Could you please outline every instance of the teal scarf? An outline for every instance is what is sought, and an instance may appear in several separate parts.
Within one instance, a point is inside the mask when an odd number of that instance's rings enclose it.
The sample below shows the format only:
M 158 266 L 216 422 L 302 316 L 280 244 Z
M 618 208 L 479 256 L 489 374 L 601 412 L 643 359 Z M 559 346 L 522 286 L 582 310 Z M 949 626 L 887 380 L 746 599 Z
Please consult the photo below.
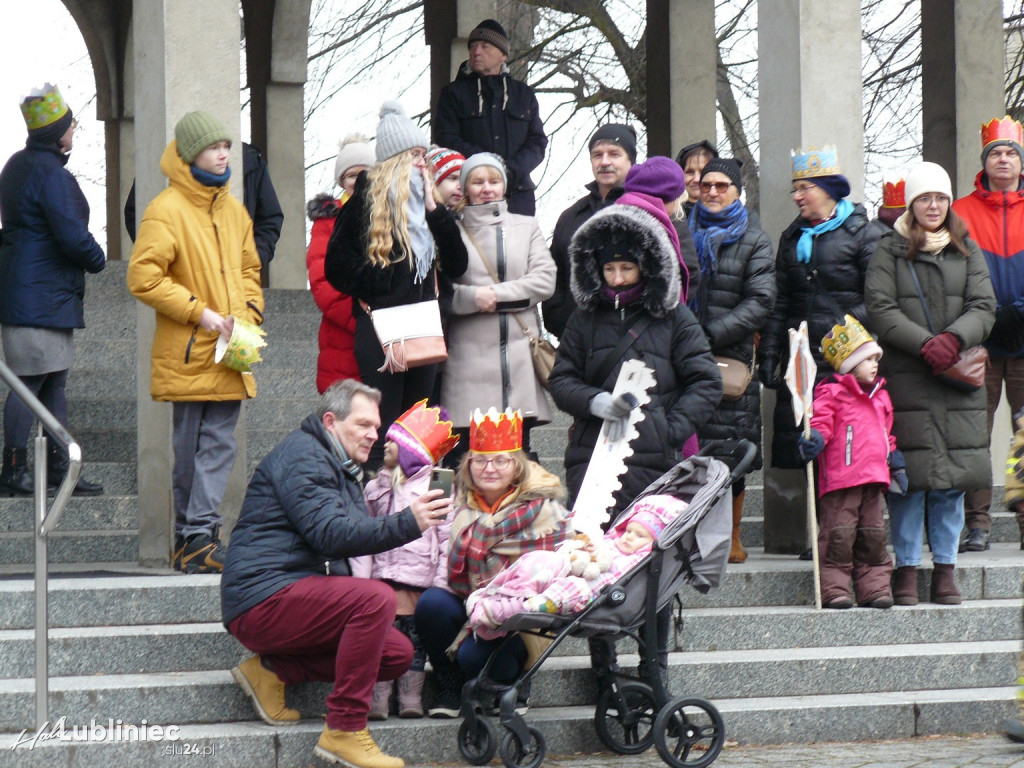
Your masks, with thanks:
M 854 209 L 854 205 L 848 199 L 844 198 L 838 201 L 833 217 L 813 227 L 801 227 L 802 233 L 797 244 L 797 261 L 803 263 L 809 263 L 812 252 L 813 240 L 815 236 L 837 229 L 850 215 Z

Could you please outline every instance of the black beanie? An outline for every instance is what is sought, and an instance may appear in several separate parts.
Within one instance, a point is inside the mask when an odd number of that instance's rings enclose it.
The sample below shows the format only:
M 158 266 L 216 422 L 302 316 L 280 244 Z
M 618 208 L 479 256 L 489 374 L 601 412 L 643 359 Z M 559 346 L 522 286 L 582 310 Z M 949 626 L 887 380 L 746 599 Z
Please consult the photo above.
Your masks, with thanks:
M 509 53 L 509 40 L 506 32 L 499 22 L 493 19 L 485 19 L 476 26 L 470 33 L 468 38 L 467 45 L 472 45 L 472 43 L 479 40 L 495 46 L 507 56 Z
M 685 169 L 685 164 L 687 157 L 696 151 L 701 150 L 708 152 L 714 159 L 719 156 L 716 146 L 706 139 L 703 139 L 698 142 L 692 143 L 685 146 L 680 150 L 676 157 L 676 162 Z
M 626 243 L 607 242 L 598 248 L 595 255 L 599 268 L 613 261 L 624 261 L 639 264 L 639 262 L 634 249 Z
M 635 164 L 637 159 L 636 148 L 636 133 L 632 126 L 625 124 L 616 124 L 612 123 L 600 126 L 592 136 L 588 145 L 588 150 L 592 151 L 597 143 L 603 141 L 609 142 L 619 145 L 629 156 L 631 163 Z
M 702 170 L 700 178 L 702 181 L 707 174 L 711 172 L 717 172 L 727 175 L 737 188 L 738 192 L 742 192 L 742 176 L 739 163 L 735 159 L 716 157 L 708 161 Z

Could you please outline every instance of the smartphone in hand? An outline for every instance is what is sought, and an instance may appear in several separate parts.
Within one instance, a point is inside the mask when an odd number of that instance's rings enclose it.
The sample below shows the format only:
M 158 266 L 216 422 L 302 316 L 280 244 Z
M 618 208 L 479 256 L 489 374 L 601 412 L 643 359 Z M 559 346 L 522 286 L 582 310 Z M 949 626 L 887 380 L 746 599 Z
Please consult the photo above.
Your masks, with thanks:
M 444 492 L 442 498 L 451 496 L 454 477 L 454 471 L 450 469 L 435 467 L 432 471 L 429 486 L 429 490 L 440 489 Z

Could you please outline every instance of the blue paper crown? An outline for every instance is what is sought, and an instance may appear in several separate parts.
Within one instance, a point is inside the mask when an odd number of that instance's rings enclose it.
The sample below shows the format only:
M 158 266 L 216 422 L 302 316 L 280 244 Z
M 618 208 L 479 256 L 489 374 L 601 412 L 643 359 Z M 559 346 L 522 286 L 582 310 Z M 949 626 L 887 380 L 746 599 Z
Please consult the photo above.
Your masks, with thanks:
M 838 162 L 836 149 L 834 145 L 826 145 L 821 148 L 812 147 L 806 150 L 798 149 L 791 150 L 793 172 L 792 179 L 823 177 L 822 176 L 837 175 L 841 173 Z

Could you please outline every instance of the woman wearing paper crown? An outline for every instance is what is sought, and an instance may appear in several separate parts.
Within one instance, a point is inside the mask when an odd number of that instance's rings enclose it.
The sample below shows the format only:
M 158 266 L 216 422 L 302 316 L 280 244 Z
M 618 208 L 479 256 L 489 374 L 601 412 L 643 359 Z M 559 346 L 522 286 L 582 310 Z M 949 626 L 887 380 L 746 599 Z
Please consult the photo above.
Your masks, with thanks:
M 151 363 L 151 395 L 155 400 L 172 402 L 174 463 L 172 484 L 175 518 L 173 568 L 187 572 L 221 572 L 225 553 L 219 539 L 220 507 L 236 454 L 234 431 L 242 401 L 257 395 L 253 374 L 243 373 L 248 361 L 258 359 L 255 345 L 261 342 L 252 326 L 262 323 L 263 298 L 260 280 L 261 265 L 253 235 L 253 223 L 243 204 L 229 193 L 231 136 L 222 123 L 207 112 L 187 112 L 175 126 L 175 136 L 166 147 L 159 165 L 170 184 L 146 206 L 125 278 L 130 292 L 157 312 Z M 224 347 L 233 336 L 232 354 L 240 364 L 232 368 L 218 362 L 217 345 Z M 252 344 L 237 346 L 240 335 Z
M 795 426 L 790 396 L 783 383 L 789 352 L 788 330 L 797 328 L 802 320 L 807 320 L 809 339 L 821 339 L 847 313 L 864 320 L 864 274 L 879 236 L 878 230 L 870 225 L 864 206 L 848 199 L 851 190 L 848 180 L 840 172 L 835 147 L 827 147 L 793 151 L 793 199 L 799 210 L 798 216 L 781 235 L 776 255 L 777 296 L 774 308 L 765 327 L 759 349 L 759 378 L 766 387 L 780 389 L 775 406 L 772 466 L 786 468 L 804 468 L 795 446 L 801 431 Z M 812 343 L 812 353 L 817 364 L 817 381 L 831 372 L 818 347 Z
M 472 591 L 484 586 L 527 551 L 552 549 L 572 535 L 568 510 L 563 506 L 564 490 L 558 478 L 527 458 L 522 448 L 522 415 L 517 411 L 497 412 L 493 407 L 485 414 L 476 409 L 470 421 L 469 450 L 458 471 L 456 505 L 450 536 L 446 586 L 427 589 L 416 605 L 416 628 L 435 671 L 435 700 L 429 711 L 430 717 L 455 718 L 459 713 L 462 684 L 479 673 L 491 653 L 504 639 L 485 641 L 468 634 L 465 600 Z M 542 646 L 535 637 L 523 635 L 510 641 L 490 670 L 496 682 L 510 682 L 533 661 Z
M 950 207 L 952 192 L 948 173 L 935 163 L 924 162 L 912 169 L 906 179 L 907 212 L 896 222 L 895 231 L 883 238 L 868 267 L 865 289 L 868 329 L 877 334 L 884 353 L 880 371 L 887 378 L 895 412 L 894 429 L 906 459 L 909 492 L 904 496 L 889 494 L 889 514 L 895 560 L 894 597 L 896 605 L 912 605 L 918 602 L 917 568 L 921 563 L 925 519 L 934 565 L 930 593 L 932 602 L 957 605 L 962 600 L 953 576 L 964 515 L 964 489 L 981 487 L 991 480 L 984 388 L 969 392 L 951 386 L 938 376 L 960 360 L 960 353 L 983 342 L 994 322 L 995 299 L 984 256 L 968 235 L 964 223 Z
M 324 266 L 327 280 L 334 288 L 358 300 L 353 310 L 356 317 L 355 352 L 361 380 L 382 391 L 380 435 L 364 467 L 374 471 L 382 464 L 387 425 L 422 398 L 433 396 L 438 368 L 436 363 L 399 371 L 387 361 L 368 311 L 432 302 L 438 297 L 439 270 L 449 279 L 459 278 L 467 269 L 467 254 L 453 215 L 433 197 L 433 176 L 425 161 L 429 141 L 396 100 L 383 103 L 375 139 L 376 167 L 358 177 L 352 199 L 342 210 L 328 244 Z
M 451 521 L 447 520 L 443 525 L 428 528 L 420 538 L 400 547 L 373 555 L 350 559 L 352 576 L 384 580 L 394 588 L 398 601 L 395 627 L 409 638 L 414 648 L 412 667 L 396 681 L 378 682 L 374 687 L 369 716 L 370 720 L 387 720 L 393 687 L 397 688 L 399 717 L 421 717 L 423 713 L 421 698 L 425 673 L 426 651 L 415 630 L 413 611 L 417 601 L 426 588 L 446 585 L 448 539 Z M 444 408 L 427 407 L 425 398 L 412 407 L 388 428 L 383 468 L 364 487 L 370 517 L 382 517 L 399 513 L 429 490 L 432 470 L 459 441 L 459 436 L 452 431 L 453 424 Z
M 0 173 L 0 218 L 4 227 L 0 249 L 0 320 L 5 363 L 54 415 L 65 426 L 68 419 L 65 387 L 73 358 L 73 330 L 84 327 L 84 272 L 98 273 L 105 267 L 105 254 L 88 230 L 89 206 L 75 178 L 65 167 L 72 145 L 75 122 L 57 87 L 47 84 L 24 99 L 21 109 L 29 133 L 25 148 L 12 155 Z M 4 410 L 4 448 L 0 495 L 33 495 L 33 475 L 27 468 L 27 446 L 34 415 L 14 392 L 8 394 Z M 47 466 L 47 486 L 54 489 L 66 473 L 68 457 L 50 438 Z M 99 495 L 103 488 L 80 477 L 74 491 L 76 495 Z

